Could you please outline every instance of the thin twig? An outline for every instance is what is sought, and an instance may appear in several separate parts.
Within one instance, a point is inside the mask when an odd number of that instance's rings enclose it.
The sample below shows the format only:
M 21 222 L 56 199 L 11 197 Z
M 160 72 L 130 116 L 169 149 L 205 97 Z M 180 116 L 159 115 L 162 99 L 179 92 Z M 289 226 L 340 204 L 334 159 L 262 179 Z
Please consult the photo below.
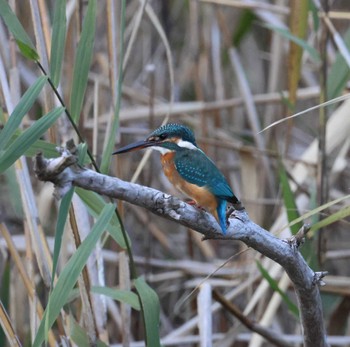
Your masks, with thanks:
M 241 322 L 245 326 L 252 331 L 257 333 L 262 336 L 268 341 L 276 346 L 281 347 L 290 347 L 295 345 L 287 342 L 278 334 L 274 331 L 263 326 L 247 318 L 239 309 L 235 304 L 229 301 L 223 296 L 214 288 L 213 293 L 214 299 L 221 303 L 222 307 L 223 306 Z

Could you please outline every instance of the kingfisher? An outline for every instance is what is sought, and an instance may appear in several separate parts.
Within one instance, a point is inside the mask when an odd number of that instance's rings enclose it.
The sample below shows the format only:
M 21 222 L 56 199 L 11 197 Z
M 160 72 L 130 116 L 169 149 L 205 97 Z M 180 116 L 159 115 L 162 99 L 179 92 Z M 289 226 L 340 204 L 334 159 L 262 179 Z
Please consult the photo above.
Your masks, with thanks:
M 164 172 L 169 181 L 173 184 L 175 188 L 189 197 L 198 205 L 209 211 L 215 218 L 220 226 L 223 233 L 226 234 L 226 222 L 227 224 L 226 212 L 227 202 L 231 203 L 237 209 L 241 209 L 244 207 L 233 192 L 224 176 L 210 158 L 198 147 L 193 133 L 188 127 L 178 124 L 167 124 L 156 129 L 144 140 L 127 145 L 114 152 L 113 155 L 150 147 L 161 153 L 161 161 Z

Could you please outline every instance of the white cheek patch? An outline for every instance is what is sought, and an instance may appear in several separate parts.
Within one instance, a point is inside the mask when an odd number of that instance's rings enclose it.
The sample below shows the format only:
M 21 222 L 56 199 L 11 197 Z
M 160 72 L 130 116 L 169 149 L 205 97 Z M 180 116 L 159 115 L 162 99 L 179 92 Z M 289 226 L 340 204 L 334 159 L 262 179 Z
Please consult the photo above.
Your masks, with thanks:
M 190 142 L 188 141 L 184 141 L 180 139 L 177 143 L 178 146 L 181 147 L 189 149 L 198 149 L 197 147 Z
M 163 155 L 168 153 L 173 152 L 172 150 L 165 148 L 157 146 L 153 146 L 152 149 L 153 149 L 160 152 Z

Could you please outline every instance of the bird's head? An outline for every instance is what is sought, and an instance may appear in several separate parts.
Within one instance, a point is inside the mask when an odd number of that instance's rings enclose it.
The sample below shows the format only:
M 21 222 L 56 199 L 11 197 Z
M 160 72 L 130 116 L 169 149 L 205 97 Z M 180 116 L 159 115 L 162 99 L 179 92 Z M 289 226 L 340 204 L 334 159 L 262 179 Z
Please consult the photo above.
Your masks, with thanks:
M 112 154 L 119 154 L 148 147 L 152 147 L 157 150 L 164 154 L 170 151 L 175 151 L 181 149 L 181 148 L 196 149 L 197 147 L 193 132 L 187 127 L 183 125 L 177 124 L 167 124 L 160 127 L 155 130 L 144 140 L 139 141 L 128 145 L 121 148 Z

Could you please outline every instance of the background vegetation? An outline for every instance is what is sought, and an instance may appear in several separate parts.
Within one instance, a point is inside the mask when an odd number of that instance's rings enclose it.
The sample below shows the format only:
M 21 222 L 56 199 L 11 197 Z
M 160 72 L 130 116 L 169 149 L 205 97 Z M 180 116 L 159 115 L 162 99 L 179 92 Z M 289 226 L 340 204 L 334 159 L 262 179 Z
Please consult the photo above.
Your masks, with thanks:
M 187 346 L 201 345 L 206 317 L 212 313 L 213 345 L 260 347 L 264 341 L 238 322 L 226 305 L 217 304 L 211 295 L 212 291 L 224 297 L 247 317 L 273 329 L 296 345 L 300 342 L 301 328 L 290 281 L 280 266 L 236 242 L 202 241 L 199 234 L 159 218 L 133 206 L 119 204 L 117 215 L 111 202 L 81 189 L 71 190 L 61 202 L 54 199 L 52 185 L 40 183 L 33 174 L 31 157 L 41 150 L 47 156 L 58 156 L 55 148 L 73 137 L 78 144 L 81 162 L 92 165 L 97 170 L 177 195 L 161 172 L 158 155 L 140 152 L 114 158 L 110 156 L 114 148 L 143 137 L 164 121 L 187 123 L 195 132 L 198 142 L 229 179 L 236 195 L 242 199 L 252 219 L 282 238 L 290 237 L 293 228 L 286 227 L 290 221 L 313 210 L 304 220 L 311 223 L 323 220 L 325 227 L 310 234 L 303 251 L 312 268 L 330 271 L 322 288 L 326 326 L 333 346 L 349 346 L 349 230 L 349 190 L 350 102 L 347 98 L 350 61 L 349 3 L 338 1 L 278 1 L 273 2 L 208 0 L 172 1 L 51 1 L 31 0 L 27 2 L 0 0 L 0 120 L 2 128 L 0 135 L 0 298 L 1 346 L 39 345 L 46 339 L 51 347 L 57 343 L 84 346 L 93 342 L 103 345 L 159 346 L 159 335 L 164 345 Z M 266 126 L 306 109 L 301 115 L 262 131 Z M 326 107 L 313 107 L 345 95 Z M 334 201 L 321 211 L 315 208 Z

